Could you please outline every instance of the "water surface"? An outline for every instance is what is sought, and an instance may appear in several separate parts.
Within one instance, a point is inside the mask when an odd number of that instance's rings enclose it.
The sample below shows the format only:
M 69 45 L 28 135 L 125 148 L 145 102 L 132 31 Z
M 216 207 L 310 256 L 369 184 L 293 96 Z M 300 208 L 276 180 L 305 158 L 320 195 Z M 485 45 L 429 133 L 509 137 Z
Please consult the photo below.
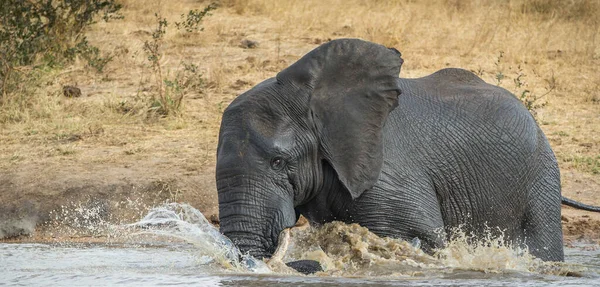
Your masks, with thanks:
M 269 267 L 263 262 L 250 258 L 237 263 L 238 251 L 198 211 L 188 206 L 171 204 L 154 209 L 145 218 L 134 224 L 119 226 L 110 230 L 110 239 L 102 243 L 0 243 L 0 285 L 32 286 L 133 285 L 262 286 L 447 286 L 600 286 L 600 247 L 581 243 L 565 250 L 566 264 L 549 264 L 538 261 L 519 250 L 515 251 L 488 243 L 481 246 L 465 246 L 458 240 L 453 249 L 434 257 L 422 253 L 410 243 L 393 239 L 380 238 L 359 227 L 339 223 L 295 234 L 290 248 L 283 261 L 302 259 L 319 260 L 326 270 L 315 275 L 305 276 L 284 269 Z

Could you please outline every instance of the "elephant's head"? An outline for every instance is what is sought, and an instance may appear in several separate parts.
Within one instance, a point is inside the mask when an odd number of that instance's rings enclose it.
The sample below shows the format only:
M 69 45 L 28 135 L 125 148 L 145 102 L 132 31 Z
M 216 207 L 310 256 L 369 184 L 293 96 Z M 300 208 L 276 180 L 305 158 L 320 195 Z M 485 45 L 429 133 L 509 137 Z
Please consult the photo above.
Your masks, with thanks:
M 235 99 L 224 112 L 219 137 L 216 173 L 219 201 L 220 223 L 221 232 L 230 238 L 243 252 L 247 252 L 256 257 L 269 257 L 276 248 L 279 234 L 283 229 L 294 225 L 297 219 L 294 208 L 312 199 L 322 188 L 324 180 L 323 172 L 325 163 L 332 167 L 344 188 L 353 198 L 357 198 L 377 181 L 382 164 L 382 129 L 389 113 L 397 104 L 399 94 L 398 77 L 402 60 L 397 50 L 356 39 L 342 39 L 329 42 L 312 51 L 273 78 L 266 80 Z

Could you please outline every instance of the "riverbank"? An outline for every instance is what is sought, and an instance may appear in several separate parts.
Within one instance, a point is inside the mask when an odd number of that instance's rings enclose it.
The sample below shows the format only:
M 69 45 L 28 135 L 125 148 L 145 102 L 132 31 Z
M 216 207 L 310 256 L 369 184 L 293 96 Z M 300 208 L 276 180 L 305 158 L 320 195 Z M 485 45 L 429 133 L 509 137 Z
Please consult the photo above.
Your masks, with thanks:
M 218 208 L 214 178 L 215 152 L 222 110 L 239 94 L 275 74 L 321 43 L 337 38 L 357 37 L 397 48 L 404 56 L 401 77 L 420 77 L 446 67 L 460 67 L 473 71 L 489 83 L 501 85 L 532 104 L 531 108 L 556 153 L 561 170 L 563 195 L 588 204 L 600 205 L 600 89 L 597 79 L 600 74 L 600 34 L 594 1 L 584 1 L 556 6 L 550 0 L 545 7 L 532 6 L 533 1 L 444 1 L 437 4 L 409 1 L 327 1 L 226 1 L 202 21 L 203 31 L 189 33 L 174 29 L 173 23 L 180 20 L 180 15 L 206 6 L 210 2 L 189 0 L 172 2 L 123 0 L 123 20 L 97 23 L 86 35 L 90 43 L 114 56 L 102 73 L 93 72 L 82 59 L 72 66 L 46 71 L 42 82 L 22 98 L 27 100 L 0 109 L 0 237 L 24 236 L 18 240 L 47 240 L 44 234 L 61 233 L 60 228 L 83 228 L 85 239 L 101 235 L 85 230 L 83 222 L 129 222 L 139 219 L 149 208 L 166 201 L 189 203 L 209 217 L 217 218 Z M 182 67 L 197 66 L 193 75 L 197 80 L 195 88 L 186 90 L 180 110 L 175 116 L 157 117 L 148 113 L 148 103 L 160 83 L 177 78 Z M 567 244 L 573 240 L 600 240 L 600 215 L 564 207 L 563 225 Z M 161 52 L 162 80 L 153 70 L 143 49 L 157 25 L 156 12 L 169 21 Z M 77 86 L 81 91 L 81 97 L 70 98 L 63 95 L 63 86 Z

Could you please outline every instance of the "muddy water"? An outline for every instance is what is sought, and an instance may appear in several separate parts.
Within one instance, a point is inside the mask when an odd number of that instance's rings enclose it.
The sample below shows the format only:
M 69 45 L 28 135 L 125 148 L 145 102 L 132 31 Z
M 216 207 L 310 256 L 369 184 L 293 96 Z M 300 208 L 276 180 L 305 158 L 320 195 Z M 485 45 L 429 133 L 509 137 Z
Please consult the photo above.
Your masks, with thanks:
M 315 229 L 292 229 L 287 247 L 280 261 L 267 263 L 243 255 L 205 219 L 200 212 L 186 205 L 171 204 L 156 208 L 140 221 L 133 224 L 112 226 L 104 231 L 109 238 L 103 243 L 79 243 L 57 242 L 49 244 L 0 244 L 0 285 L 50 285 L 54 286 L 109 285 L 183 285 L 216 286 L 285 286 L 290 285 L 313 286 L 417 286 L 430 285 L 453 286 L 536 286 L 547 285 L 600 286 L 600 250 L 599 246 L 580 244 L 566 250 L 566 263 L 544 263 L 530 256 L 526 251 L 506 246 L 492 237 L 475 243 L 460 235 L 445 249 L 432 256 L 425 254 L 418 249 L 418 239 L 411 242 L 378 237 L 359 226 L 334 223 Z M 300 275 L 285 267 L 284 262 L 301 259 L 319 260 L 326 271 L 309 276 Z

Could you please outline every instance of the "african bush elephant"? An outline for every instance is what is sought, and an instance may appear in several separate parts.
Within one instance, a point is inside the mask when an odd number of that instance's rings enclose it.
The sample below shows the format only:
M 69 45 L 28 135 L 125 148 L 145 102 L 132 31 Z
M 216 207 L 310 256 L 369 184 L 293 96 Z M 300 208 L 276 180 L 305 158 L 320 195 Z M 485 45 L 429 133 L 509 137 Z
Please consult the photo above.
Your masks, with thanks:
M 378 235 L 411 239 L 418 236 L 425 251 L 442 246 L 454 227 L 460 226 L 475 235 L 487 228 L 504 230 L 504 237 L 513 242 L 526 245 L 534 255 L 544 260 L 563 261 L 560 176 L 556 160 L 545 136 L 529 112 L 516 97 L 504 89 L 488 84 L 470 72 L 459 69 L 444 69 L 423 78 L 403 79 L 398 77 L 403 60 L 397 50 L 357 39 L 339 39 L 321 45 L 284 70 L 236 98 L 224 111 L 219 137 L 216 172 L 221 229 L 241 250 L 257 257 L 269 257 L 275 250 L 280 232 L 285 228 L 293 226 L 301 213 L 312 223 L 323 223 L 335 220 L 360 224 Z

